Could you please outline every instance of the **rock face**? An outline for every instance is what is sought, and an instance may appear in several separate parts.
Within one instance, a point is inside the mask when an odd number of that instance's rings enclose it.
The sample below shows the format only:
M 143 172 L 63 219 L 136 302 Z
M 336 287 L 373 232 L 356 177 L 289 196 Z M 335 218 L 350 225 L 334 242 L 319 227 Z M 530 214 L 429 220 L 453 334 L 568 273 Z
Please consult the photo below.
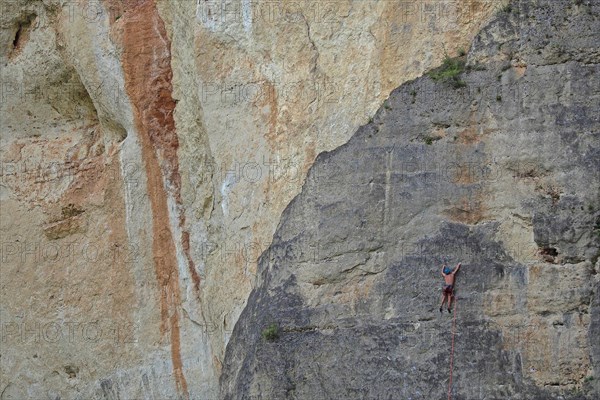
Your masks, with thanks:
M 468 3 L 419 1 L 414 3 L 369 1 L 304 2 L 237 1 L 199 2 L 165 2 L 156 4 L 168 28 L 172 45 L 174 97 L 178 102 L 175 118 L 182 139 L 178 156 L 188 164 L 181 170 L 183 199 L 190 226 L 192 255 L 203 281 L 201 293 L 203 314 L 193 319 L 209 327 L 211 347 L 219 370 L 228 339 L 256 279 L 256 259 L 269 245 L 283 209 L 300 190 L 308 169 L 318 153 L 332 149 L 347 141 L 354 131 L 372 115 L 395 87 L 440 63 L 446 50 L 454 54 L 461 47 L 466 48 L 479 29 L 500 6 L 492 1 L 473 1 Z M 197 307 L 185 307 L 190 314 Z M 201 130 L 195 119 L 201 117 Z
M 468 48 L 476 34 L 503 6 L 495 0 L 394 2 L 390 1 L 280 2 L 235 0 L 0 0 L 0 399 L 210 399 L 223 397 L 338 397 L 348 387 L 347 397 L 362 397 L 377 381 L 415 398 L 444 393 L 427 378 L 446 379 L 449 320 L 429 319 L 440 254 L 464 260 L 457 317 L 455 392 L 472 399 L 538 390 L 546 397 L 571 390 L 598 391 L 599 378 L 587 379 L 600 360 L 597 276 L 598 158 L 597 4 L 589 2 L 524 2 L 488 26 L 477 38 L 468 56 L 472 68 L 462 89 L 460 79 L 436 84 L 424 78 L 394 92 L 373 120 L 340 149 L 323 155 L 307 179 L 307 172 L 318 154 L 343 144 L 379 109 L 391 90 Z M 279 323 L 283 331 L 279 342 L 264 343 L 260 337 L 265 325 Z M 263 255 L 258 277 L 256 260 L 270 244 L 284 207 L 288 206 L 272 247 Z M 225 360 L 225 349 L 246 302 L 247 306 Z M 475 376 L 482 384 L 467 385 L 466 378 Z M 307 346 L 285 347 L 296 339 Z M 304 193 L 287 206 L 304 185 Z
M 442 399 L 450 391 L 455 399 L 597 399 L 600 395 L 600 296 L 600 117 L 600 34 L 599 3 L 566 1 L 522 1 L 504 9 L 478 34 L 464 60 L 456 59 L 440 69 L 395 89 L 373 118 L 338 149 L 320 154 L 311 168 L 301 192 L 284 211 L 271 245 L 259 260 L 259 278 L 228 344 L 221 380 L 221 397 L 227 399 L 355 399 Z M 440 265 L 445 261 L 463 264 L 457 278 L 456 326 L 453 337 L 453 315 L 438 312 L 441 283 Z M 451 350 L 454 345 L 452 385 L 449 384 Z
M 501 5 L 492 0 L 394 2 L 366 1 L 321 2 L 116 0 L 0 0 L 0 202 L 1 285 L 0 312 L 0 399 L 44 398 L 59 399 L 118 398 L 216 398 L 226 343 L 255 281 L 257 258 L 268 246 L 284 206 L 297 194 L 316 155 L 344 143 L 372 115 L 393 88 L 439 64 L 446 52 L 454 54 L 467 45 Z

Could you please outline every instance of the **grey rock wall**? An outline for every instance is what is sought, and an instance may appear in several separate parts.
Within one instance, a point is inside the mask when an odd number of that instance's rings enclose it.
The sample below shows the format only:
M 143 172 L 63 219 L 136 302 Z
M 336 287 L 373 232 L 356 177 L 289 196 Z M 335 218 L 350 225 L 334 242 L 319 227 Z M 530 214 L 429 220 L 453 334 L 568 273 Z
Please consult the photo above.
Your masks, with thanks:
M 448 395 L 453 315 L 439 312 L 442 261 L 464 264 L 457 278 L 455 353 L 451 391 L 453 399 L 598 399 L 599 344 L 600 154 L 600 3 L 565 1 L 517 1 L 503 11 L 478 35 L 465 58 L 465 71 L 455 78 L 436 80 L 426 75 L 395 89 L 367 126 L 362 126 L 344 146 L 318 156 L 299 195 L 285 209 L 271 245 L 259 260 L 259 280 L 234 330 L 227 349 L 220 384 L 223 399 L 443 399 Z M 270 340 L 263 336 L 269 326 L 278 326 L 278 338 Z

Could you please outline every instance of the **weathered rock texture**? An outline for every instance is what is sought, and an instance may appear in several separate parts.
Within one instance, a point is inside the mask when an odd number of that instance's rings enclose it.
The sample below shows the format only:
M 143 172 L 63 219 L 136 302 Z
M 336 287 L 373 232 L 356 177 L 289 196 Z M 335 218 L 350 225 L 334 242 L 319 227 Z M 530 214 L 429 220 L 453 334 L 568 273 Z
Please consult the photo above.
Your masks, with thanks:
M 270 248 L 260 257 L 258 285 L 252 292 L 230 340 L 221 377 L 221 397 L 228 399 L 443 399 L 448 393 L 453 315 L 438 313 L 442 259 L 464 263 L 457 280 L 456 329 L 452 392 L 454 399 L 595 399 L 599 398 L 600 236 L 600 3 L 565 1 L 520 1 L 505 9 L 475 39 L 466 57 L 467 67 L 462 75 L 437 82 L 427 75 L 395 89 L 369 124 L 362 126 L 344 146 L 317 156 L 301 192 L 285 209 Z M 279 326 L 279 339 L 267 340 L 263 335 L 272 324 Z
M 282 210 L 299 191 L 316 154 L 342 144 L 372 115 L 393 88 L 441 63 L 445 51 L 453 55 L 468 43 L 500 5 L 496 0 L 391 2 L 385 1 L 293 2 L 176 0 L 0 0 L 0 14 L 0 151 L 1 330 L 0 399 L 44 398 L 55 399 L 122 398 L 216 398 L 225 346 L 255 280 L 257 257 L 268 247 Z
M 368 120 L 393 88 L 439 64 L 446 50 L 453 54 L 466 47 L 483 24 L 501 5 L 487 1 L 475 1 L 462 4 L 435 1 L 410 3 L 380 1 L 292 2 L 252 2 L 248 1 L 158 3 L 173 44 L 175 98 L 179 101 L 175 119 L 183 133 L 180 155 L 188 164 L 182 171 L 184 200 L 189 219 L 204 221 L 192 227 L 193 256 L 206 282 L 202 290 L 202 306 L 206 324 L 216 333 L 211 336 L 211 347 L 220 361 L 230 334 L 255 280 L 257 257 L 268 247 L 283 209 L 299 191 L 308 169 L 318 153 L 332 149 L 345 142 L 359 126 Z M 194 126 L 199 115 L 202 119 L 203 131 Z

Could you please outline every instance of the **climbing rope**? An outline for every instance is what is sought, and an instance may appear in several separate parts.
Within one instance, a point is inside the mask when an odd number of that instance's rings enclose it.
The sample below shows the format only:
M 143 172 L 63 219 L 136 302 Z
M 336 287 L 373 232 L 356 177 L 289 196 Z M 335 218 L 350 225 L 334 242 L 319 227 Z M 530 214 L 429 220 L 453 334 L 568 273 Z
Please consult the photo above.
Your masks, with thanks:
M 456 325 L 457 305 L 457 299 L 455 296 L 454 301 L 454 313 L 452 333 L 451 349 L 450 360 L 450 373 L 448 389 L 448 400 L 452 400 L 451 399 L 452 379 L 453 369 L 454 345 L 454 341 L 456 329 Z

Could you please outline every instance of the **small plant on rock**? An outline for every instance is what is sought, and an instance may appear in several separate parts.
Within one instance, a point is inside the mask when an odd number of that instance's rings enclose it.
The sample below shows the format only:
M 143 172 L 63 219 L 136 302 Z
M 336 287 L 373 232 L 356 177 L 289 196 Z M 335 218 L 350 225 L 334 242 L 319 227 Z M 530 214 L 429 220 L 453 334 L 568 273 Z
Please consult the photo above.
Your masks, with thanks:
M 442 66 L 431 71 L 428 75 L 435 81 L 440 81 L 448 83 L 452 85 L 453 87 L 458 88 L 466 86 L 466 83 L 458 77 L 464 72 L 465 68 L 465 61 L 464 57 L 456 57 L 454 58 L 446 57 L 443 62 Z
M 512 11 L 512 6 L 509 2 L 509 4 L 507 4 L 501 8 L 501 12 L 508 13 L 509 15 Z
M 273 341 L 279 338 L 279 327 L 275 324 L 271 324 L 266 328 L 262 331 L 262 335 L 265 340 L 269 341 Z
M 413 105 L 416 101 L 416 99 L 417 93 L 415 89 L 412 89 L 409 93 L 412 98 L 411 102 Z

